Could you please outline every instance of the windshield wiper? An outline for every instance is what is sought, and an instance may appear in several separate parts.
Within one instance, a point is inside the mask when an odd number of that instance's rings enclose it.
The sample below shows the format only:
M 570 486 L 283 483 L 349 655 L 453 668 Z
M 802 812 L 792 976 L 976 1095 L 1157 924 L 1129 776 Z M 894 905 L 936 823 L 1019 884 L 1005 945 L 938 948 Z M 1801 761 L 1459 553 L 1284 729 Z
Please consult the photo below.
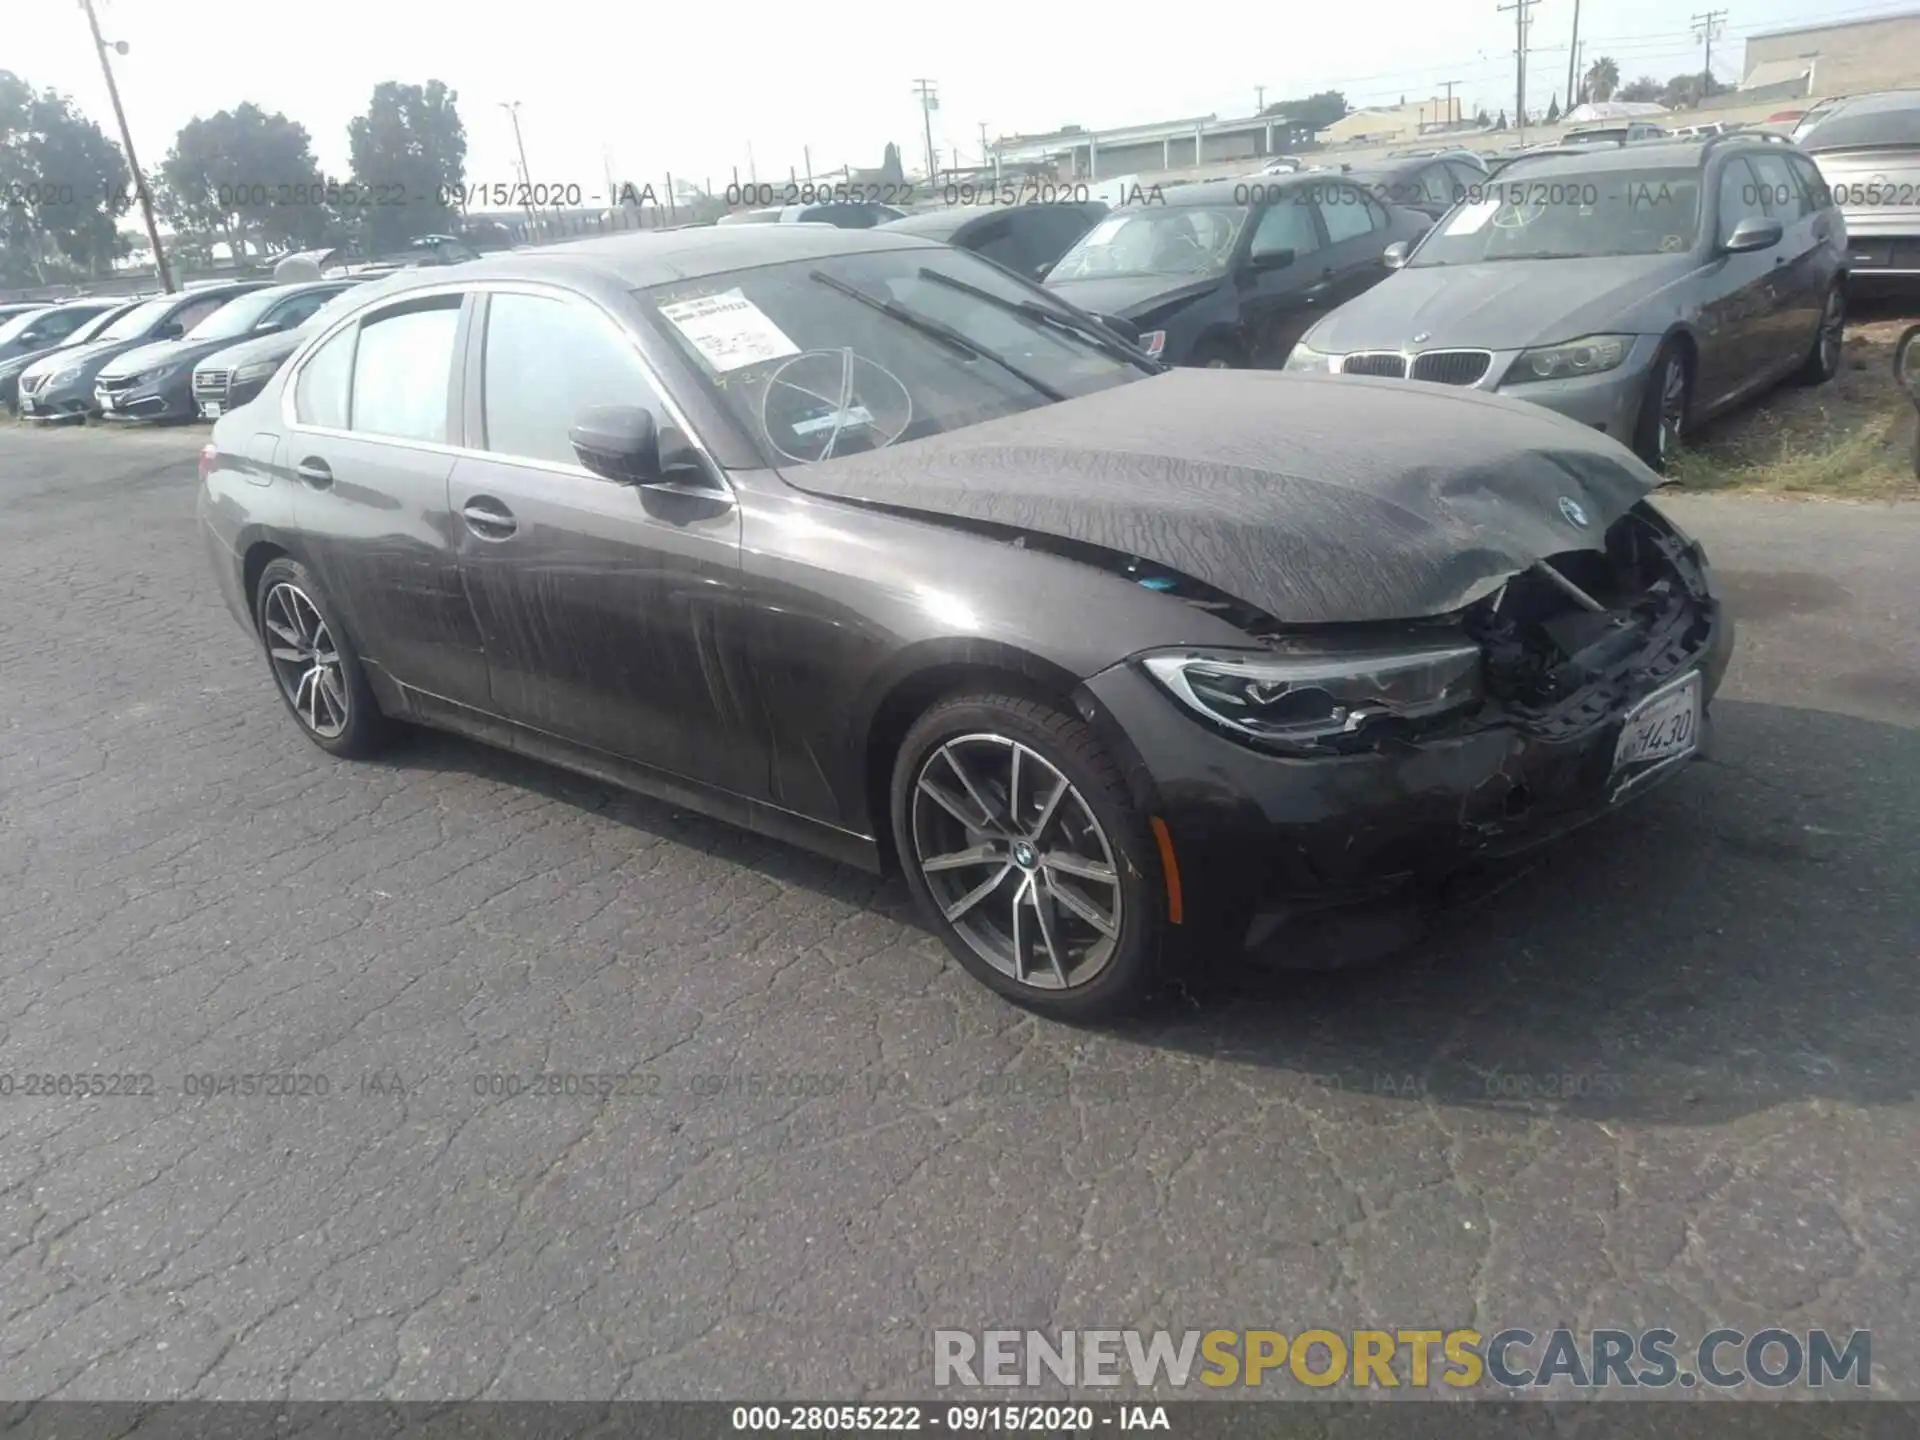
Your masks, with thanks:
M 809 278 L 973 358 L 986 360 L 996 365 L 1050 401 L 1059 402 L 1068 398 L 1064 393 L 1000 355 L 972 340 L 943 322 L 872 294 L 819 270 L 813 270 Z
M 1014 313 L 1052 327 L 1113 358 L 1157 373 L 1148 357 L 1127 345 L 1098 321 L 1082 320 L 1070 313 L 1054 310 L 1036 301 L 1028 300 L 1011 300 L 923 266 L 919 272 L 920 278 L 956 291 L 1010 313 Z

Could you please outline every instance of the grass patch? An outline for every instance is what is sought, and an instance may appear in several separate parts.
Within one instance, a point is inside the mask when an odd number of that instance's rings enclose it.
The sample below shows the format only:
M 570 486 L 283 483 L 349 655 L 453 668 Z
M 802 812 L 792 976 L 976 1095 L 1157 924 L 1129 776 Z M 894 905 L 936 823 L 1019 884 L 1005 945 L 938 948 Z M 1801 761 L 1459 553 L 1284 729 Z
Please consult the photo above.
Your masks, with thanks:
M 1914 404 L 1893 378 L 1892 361 L 1897 338 L 1912 320 L 1880 306 L 1850 322 L 1839 373 L 1828 384 L 1807 388 L 1785 387 L 1703 429 L 1670 464 L 1671 477 L 1683 491 L 1753 493 L 1856 500 L 1920 499 L 1920 482 L 1914 470 L 1916 415 Z

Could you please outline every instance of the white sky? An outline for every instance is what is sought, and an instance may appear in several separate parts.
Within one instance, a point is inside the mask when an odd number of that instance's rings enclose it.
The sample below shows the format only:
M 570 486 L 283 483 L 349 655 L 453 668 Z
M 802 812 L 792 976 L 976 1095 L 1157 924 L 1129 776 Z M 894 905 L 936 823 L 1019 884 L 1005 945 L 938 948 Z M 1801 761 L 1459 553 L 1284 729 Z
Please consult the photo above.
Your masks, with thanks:
M 936 81 L 935 146 L 976 163 L 983 121 L 991 136 L 1080 124 L 1089 130 L 1208 114 L 1251 114 L 1260 85 L 1268 102 L 1334 87 L 1356 104 L 1422 99 L 1453 79 L 1466 111 L 1512 109 L 1514 23 L 1492 0 L 1353 0 L 1316 6 L 1279 0 L 1222 9 L 991 1 L 921 7 L 876 0 L 750 0 L 738 11 L 716 5 L 494 0 L 453 8 L 410 0 L 329 0 L 325 5 L 243 4 L 210 9 L 178 0 L 98 0 L 104 34 L 132 48 L 114 62 L 140 158 L 151 171 L 186 120 L 249 100 L 305 124 L 322 167 L 347 172 L 346 126 L 381 80 L 443 80 L 456 90 L 469 141 L 468 182 L 509 184 L 515 177 L 512 127 L 499 102 L 517 100 L 534 180 L 581 185 L 588 204 L 605 190 L 606 155 L 617 179 L 663 187 L 666 173 L 722 189 L 734 175 L 783 180 L 809 147 L 814 170 L 876 164 L 891 139 L 912 171 L 925 153 L 914 79 Z M 1611 54 L 1626 81 L 1644 73 L 1661 79 L 1700 64 L 1689 16 L 1702 7 L 1633 0 L 1581 0 L 1585 62 Z M 1 64 L 36 86 L 63 90 L 112 134 L 111 107 L 78 5 L 26 5 L 35 23 L 7 25 Z M 1742 35 L 1781 26 L 1910 10 L 1896 0 L 1707 0 L 1731 12 L 1715 45 L 1714 71 L 1725 81 L 1739 78 Z M 1529 106 L 1564 88 L 1574 0 L 1539 0 L 1532 13 Z

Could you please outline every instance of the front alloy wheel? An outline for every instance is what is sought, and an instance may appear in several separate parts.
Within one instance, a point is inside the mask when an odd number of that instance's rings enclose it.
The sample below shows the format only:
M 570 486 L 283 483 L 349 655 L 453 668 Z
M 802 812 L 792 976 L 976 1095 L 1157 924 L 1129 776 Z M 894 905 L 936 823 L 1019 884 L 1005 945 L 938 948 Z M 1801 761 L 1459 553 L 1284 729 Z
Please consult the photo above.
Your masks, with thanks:
M 336 739 L 344 732 L 351 718 L 350 699 L 341 669 L 340 657 L 327 623 L 313 600 L 291 582 L 280 582 L 267 591 L 262 604 L 263 623 L 268 632 L 268 651 L 276 679 L 286 700 L 303 725 L 321 739 Z
M 1090 981 L 1111 962 L 1121 928 L 1124 904 L 1113 847 L 1088 803 L 1063 774 L 1033 749 L 1000 734 L 969 734 L 947 741 L 925 759 L 911 801 L 916 861 L 944 918 L 981 958 L 1012 981 L 1042 989 L 1066 990 Z
M 1085 723 L 1070 711 L 1025 695 L 983 694 L 956 696 L 934 706 L 908 730 L 896 758 L 892 789 L 894 846 L 925 917 L 965 968 L 989 987 L 1027 1007 L 1070 1021 L 1103 1018 L 1134 1007 L 1146 994 L 1159 959 L 1166 893 L 1145 820 L 1135 808 L 1122 773 Z

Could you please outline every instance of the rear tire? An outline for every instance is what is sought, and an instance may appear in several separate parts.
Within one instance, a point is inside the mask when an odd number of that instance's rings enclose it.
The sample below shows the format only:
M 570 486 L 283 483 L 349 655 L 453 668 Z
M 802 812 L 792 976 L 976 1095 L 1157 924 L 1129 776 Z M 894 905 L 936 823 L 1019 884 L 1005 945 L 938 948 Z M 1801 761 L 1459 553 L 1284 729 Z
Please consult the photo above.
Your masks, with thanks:
M 262 572 L 256 592 L 255 619 L 262 646 L 282 700 L 307 738 L 332 756 L 361 759 L 376 753 L 390 741 L 396 728 L 380 710 L 368 684 L 356 652 L 319 585 L 303 565 L 285 556 L 270 561 Z
M 1805 386 L 1815 386 L 1832 380 L 1839 371 L 1843 350 L 1846 315 L 1846 297 L 1844 283 L 1837 280 L 1829 291 L 1823 306 L 1820 323 L 1808 355 L 1795 377 L 1796 383 Z
M 1632 448 L 1650 468 L 1664 474 L 1685 436 L 1689 418 L 1692 378 L 1688 355 L 1682 347 L 1670 341 L 1662 345 L 1649 369 L 1648 379 L 1634 433 Z
M 1138 1009 L 1152 989 L 1163 938 L 1165 891 L 1158 855 L 1115 762 L 1079 718 L 1044 701 L 1001 693 L 964 693 L 934 704 L 907 732 L 895 759 L 890 797 L 894 838 L 903 873 L 925 920 L 969 973 L 999 994 L 1035 1012 L 1071 1023 L 1111 1018 Z

